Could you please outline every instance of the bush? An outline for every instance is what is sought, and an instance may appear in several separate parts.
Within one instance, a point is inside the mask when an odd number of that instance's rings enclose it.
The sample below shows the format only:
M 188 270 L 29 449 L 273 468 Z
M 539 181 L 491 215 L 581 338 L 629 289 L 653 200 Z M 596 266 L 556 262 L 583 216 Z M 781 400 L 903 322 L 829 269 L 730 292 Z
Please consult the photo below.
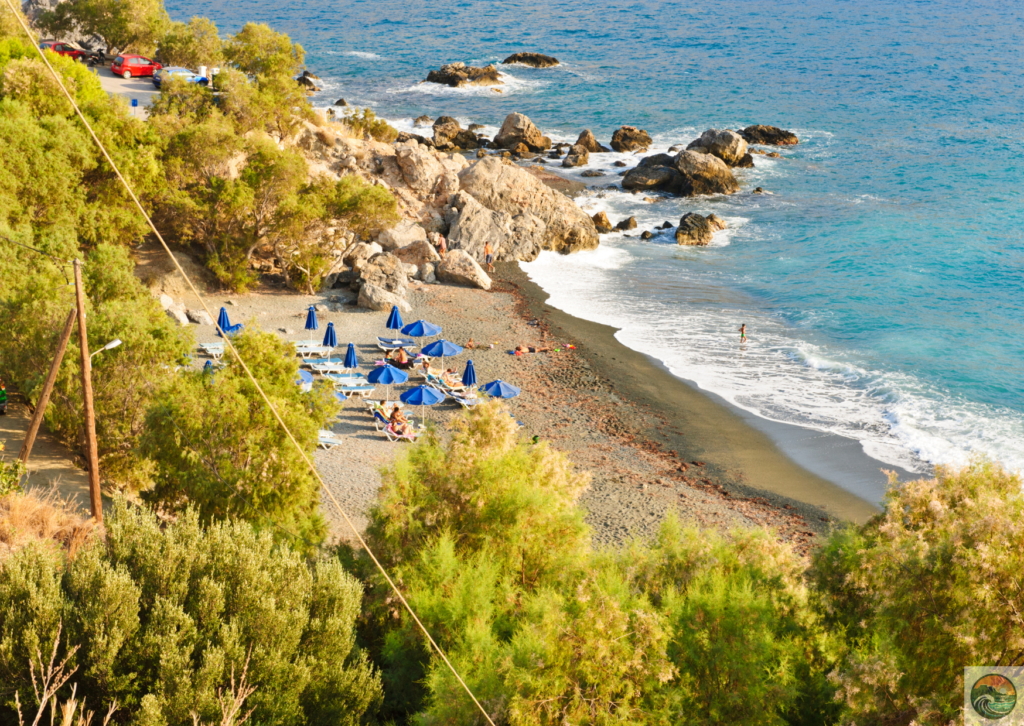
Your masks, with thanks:
M 395 142 L 399 133 L 383 119 L 378 119 L 373 111 L 369 108 L 347 112 L 342 118 L 342 122 L 348 126 L 358 135 L 364 138 L 369 138 L 386 143 Z
M 158 57 L 163 66 L 181 66 L 197 70 L 201 66 L 212 68 L 221 65 L 223 61 L 223 44 L 219 36 L 217 27 L 210 19 L 201 17 L 194 17 L 187 23 L 172 23 L 170 28 L 159 44 Z
M 839 531 L 815 557 L 814 576 L 825 606 L 837 627 L 844 628 L 851 638 L 851 649 L 833 677 L 852 723 L 944 724 L 961 718 L 964 665 L 1024 666 L 1024 595 L 1019 572 L 1024 543 L 1022 478 L 981 460 L 962 470 L 940 467 L 934 479 L 900 483 L 894 479 L 886 496 L 885 512 L 860 531 Z
M 277 538 L 288 538 L 297 549 L 311 553 L 322 540 L 327 529 L 319 512 L 319 485 L 240 366 L 232 359 L 224 369 L 211 374 L 201 371 L 182 371 L 158 396 L 148 411 L 139 453 L 152 465 L 154 487 L 143 496 L 162 509 L 173 513 L 193 508 L 204 522 L 240 518 L 272 532 Z M 312 393 L 302 393 L 297 385 L 298 363 L 290 344 L 272 334 L 246 331 L 232 341 L 309 458 L 315 450 L 318 430 L 338 412 L 332 388 L 318 385 Z
M 294 551 L 275 545 L 269 533 L 259 534 L 242 522 L 221 522 L 202 529 L 195 511 L 184 511 L 175 523 L 162 528 L 155 516 L 118 500 L 106 520 L 107 533 L 69 559 L 59 550 L 31 545 L 11 556 L 0 570 L 0 678 L 5 683 L 4 706 L 11 710 L 16 689 L 24 704 L 33 694 L 28 662 L 38 649 L 48 654 L 63 622 L 61 658 L 77 646 L 68 668 L 76 668 L 77 694 L 93 704 L 118 702 L 137 724 L 193 724 L 192 713 L 202 721 L 221 721 L 217 689 L 226 688 L 249 660 L 247 680 L 256 690 L 247 702 L 254 723 L 299 724 L 357 724 L 380 701 L 380 680 L 355 645 L 353 626 L 360 607 L 361 586 L 335 562 L 321 560 L 308 565 Z
M 162 0 L 70 0 L 57 4 L 53 10 L 41 12 L 36 23 L 52 37 L 65 37 L 75 34 L 100 36 L 106 44 L 109 53 L 128 52 L 152 56 L 160 38 L 164 35 L 170 22 Z

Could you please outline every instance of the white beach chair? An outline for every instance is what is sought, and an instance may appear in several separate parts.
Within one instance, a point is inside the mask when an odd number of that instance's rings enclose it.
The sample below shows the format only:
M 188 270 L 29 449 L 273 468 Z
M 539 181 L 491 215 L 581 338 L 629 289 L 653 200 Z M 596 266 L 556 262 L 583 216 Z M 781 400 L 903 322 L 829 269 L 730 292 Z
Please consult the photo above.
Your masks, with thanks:
M 320 430 L 318 433 L 318 447 L 329 450 L 344 443 L 343 439 L 332 431 L 328 430 Z

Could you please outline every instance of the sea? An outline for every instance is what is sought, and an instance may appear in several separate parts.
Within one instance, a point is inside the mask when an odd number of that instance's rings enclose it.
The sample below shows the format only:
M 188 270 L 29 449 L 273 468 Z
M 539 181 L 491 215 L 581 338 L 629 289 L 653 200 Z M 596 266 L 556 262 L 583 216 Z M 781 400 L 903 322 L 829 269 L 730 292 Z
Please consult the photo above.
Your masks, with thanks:
M 603 235 L 598 250 L 566 256 L 548 252 L 522 267 L 551 296 L 549 304 L 576 316 L 617 327 L 620 342 L 659 360 L 676 375 L 759 417 L 853 438 L 877 461 L 926 474 L 938 464 L 961 465 L 981 455 L 1017 471 L 1024 468 L 1024 48 L 1024 4 L 998 0 L 814 0 L 663 2 L 648 0 L 509 2 L 500 0 L 311 2 L 169 0 L 167 7 L 174 20 L 207 15 L 228 35 L 247 22 L 265 22 L 300 42 L 323 90 L 312 99 L 320 107 L 342 98 L 412 132 L 415 117 L 449 115 L 494 134 L 508 112 L 524 112 L 554 141 L 571 142 L 586 128 L 605 144 L 621 124 L 640 126 L 653 136 L 652 154 L 695 139 L 703 130 L 771 124 L 795 131 L 801 142 L 736 173 L 743 190 L 736 195 L 651 201 L 621 190 L 618 162 L 637 163 L 633 154 L 591 154 L 589 166 L 563 171 L 592 185 L 577 201 L 590 214 L 604 209 L 613 223 L 634 215 L 637 230 Z M 551 54 L 562 62 L 554 69 L 502 66 L 503 92 L 422 83 L 428 71 L 448 62 L 494 63 L 519 50 Z M 637 234 L 692 211 L 718 214 L 729 223 L 708 248 L 679 247 L 669 229 L 644 242 Z M 580 178 L 585 170 L 604 171 L 603 177 Z M 740 344 L 739 325 L 745 324 L 749 341 Z

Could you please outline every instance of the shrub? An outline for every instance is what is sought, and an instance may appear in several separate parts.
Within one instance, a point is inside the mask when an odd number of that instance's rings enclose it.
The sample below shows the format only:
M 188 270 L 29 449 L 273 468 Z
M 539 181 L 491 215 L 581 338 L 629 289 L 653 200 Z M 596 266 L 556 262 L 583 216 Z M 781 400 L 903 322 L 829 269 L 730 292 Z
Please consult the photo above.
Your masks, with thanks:
M 217 27 L 209 18 L 194 17 L 187 23 L 174 22 L 159 44 L 158 56 L 163 66 L 182 66 L 197 70 L 201 66 L 212 68 L 221 65 L 223 61 L 223 44 L 219 36 Z
M 118 702 L 137 724 L 193 724 L 192 712 L 202 721 L 220 721 L 219 689 L 228 687 L 248 661 L 247 680 L 256 691 L 246 701 L 254 723 L 301 724 L 358 724 L 381 698 L 380 681 L 354 643 L 353 625 L 360 606 L 361 586 L 335 562 L 322 560 L 307 565 L 293 550 L 275 545 L 271 536 L 240 522 L 221 522 L 202 529 L 195 511 L 184 511 L 175 523 L 162 527 L 154 515 L 118 499 L 106 520 L 107 533 L 70 559 L 57 550 L 32 545 L 11 556 L 0 570 L 0 678 L 5 683 L 4 706 L 12 709 L 16 688 L 25 704 L 32 692 L 28 662 L 38 649 L 48 654 L 63 621 L 62 658 L 70 653 L 79 695 L 94 704 Z
M 349 111 L 341 118 L 342 122 L 351 128 L 354 133 L 364 138 L 369 138 L 386 143 L 391 143 L 397 139 L 398 134 L 397 130 L 390 126 L 385 120 L 377 118 L 373 110 L 369 108 Z
M 158 41 L 164 34 L 170 22 L 162 0 L 70 0 L 57 4 L 54 9 L 42 12 L 37 20 L 37 24 L 52 37 L 66 37 L 76 33 L 86 36 L 97 34 L 105 41 L 109 53 L 128 52 L 152 55 Z

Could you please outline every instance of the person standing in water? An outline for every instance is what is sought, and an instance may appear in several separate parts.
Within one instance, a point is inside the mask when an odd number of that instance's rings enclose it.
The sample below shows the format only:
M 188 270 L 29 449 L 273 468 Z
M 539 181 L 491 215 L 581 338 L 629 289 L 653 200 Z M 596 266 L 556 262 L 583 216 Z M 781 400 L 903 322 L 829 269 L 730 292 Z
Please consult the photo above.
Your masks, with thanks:
M 746 331 L 745 332 L 746 326 L 744 322 L 739 329 L 740 335 L 740 340 L 741 344 L 742 344 L 747 342 Z

